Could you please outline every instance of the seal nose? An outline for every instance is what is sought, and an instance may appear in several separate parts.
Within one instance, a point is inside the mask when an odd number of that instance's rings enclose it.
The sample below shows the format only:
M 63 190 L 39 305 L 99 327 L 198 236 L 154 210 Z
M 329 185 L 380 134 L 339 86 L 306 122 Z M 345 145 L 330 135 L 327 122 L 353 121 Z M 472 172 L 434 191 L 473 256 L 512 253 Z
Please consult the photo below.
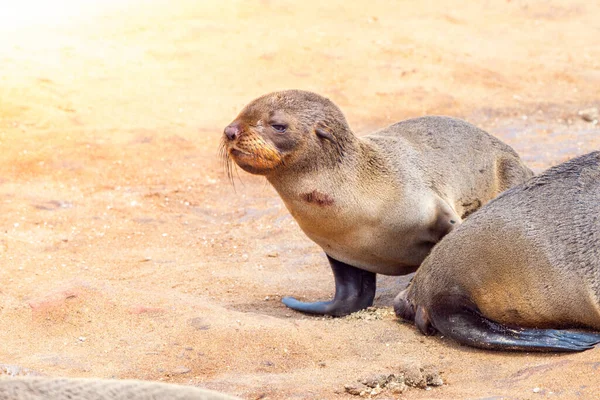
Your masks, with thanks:
M 235 140 L 240 134 L 240 128 L 238 124 L 237 123 L 233 123 L 231 124 L 225 128 L 224 133 L 226 137 L 230 140 Z

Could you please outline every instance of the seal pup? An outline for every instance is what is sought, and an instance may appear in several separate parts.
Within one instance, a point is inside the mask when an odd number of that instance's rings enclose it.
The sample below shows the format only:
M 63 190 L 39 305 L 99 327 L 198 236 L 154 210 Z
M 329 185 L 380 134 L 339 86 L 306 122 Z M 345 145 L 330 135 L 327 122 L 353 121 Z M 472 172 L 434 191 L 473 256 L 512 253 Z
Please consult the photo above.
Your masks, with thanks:
M 178 385 L 147 381 L 129 380 L 71 378 L 21 377 L 17 378 L 0 378 L 0 400 L 153 400 L 158 399 L 181 400 L 234 400 L 238 398 L 212 391 L 189 386 Z
M 589 349 L 600 341 L 600 334 L 555 328 L 585 328 L 600 331 L 600 152 L 593 152 L 554 167 L 522 184 L 507 191 L 480 209 L 437 245 L 418 270 L 408 288 L 397 296 L 394 306 L 397 316 L 414 321 L 421 332 L 429 336 L 437 331 L 464 344 L 485 349 L 537 351 L 579 351 Z
M 340 109 L 331 100 L 307 91 L 290 90 L 268 94 L 254 100 L 224 129 L 222 148 L 230 174 L 230 159 L 247 172 L 266 176 L 306 235 L 324 249 L 329 261 L 335 278 L 335 295 L 332 301 L 306 303 L 287 296 L 281 301 L 289 307 L 302 312 L 340 316 L 372 306 L 376 285 L 376 274 L 401 275 L 414 272 L 434 245 L 468 215 L 509 187 L 523 182 L 533 175 L 512 148 L 487 133 L 464 121 L 449 117 L 431 116 L 411 119 L 397 123 L 367 136 L 358 137 L 353 133 Z

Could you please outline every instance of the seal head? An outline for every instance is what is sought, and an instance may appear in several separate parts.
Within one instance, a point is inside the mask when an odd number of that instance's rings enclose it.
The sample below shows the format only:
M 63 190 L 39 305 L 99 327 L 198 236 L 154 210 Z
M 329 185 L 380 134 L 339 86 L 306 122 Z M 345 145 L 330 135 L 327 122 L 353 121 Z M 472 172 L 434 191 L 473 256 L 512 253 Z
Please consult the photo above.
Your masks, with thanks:
M 233 122 L 225 128 L 222 143 L 223 154 L 229 166 L 231 160 L 247 172 L 266 176 L 285 170 L 308 170 L 338 162 L 343 153 L 344 147 L 351 137 L 350 130 L 345 118 L 340 109 L 328 99 L 314 93 L 294 90 L 267 94 L 254 100 L 243 109 Z

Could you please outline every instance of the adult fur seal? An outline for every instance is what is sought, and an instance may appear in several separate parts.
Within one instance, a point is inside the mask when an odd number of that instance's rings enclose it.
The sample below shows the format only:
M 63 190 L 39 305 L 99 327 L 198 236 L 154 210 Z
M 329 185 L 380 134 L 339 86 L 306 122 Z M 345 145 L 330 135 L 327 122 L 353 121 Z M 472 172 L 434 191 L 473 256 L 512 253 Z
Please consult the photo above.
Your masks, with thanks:
M 550 328 L 590 328 L 600 332 L 600 152 L 593 152 L 552 168 L 523 184 L 511 189 L 483 207 L 437 245 L 418 270 L 409 287 L 395 299 L 395 312 L 404 319 L 414 320 L 420 331 L 426 334 L 440 333 L 453 338 L 461 343 L 485 349 L 539 351 L 578 351 L 588 349 L 600 341 L 600 333 L 557 330 Z
M 504 190 L 529 178 L 532 174 L 510 147 L 469 123 L 454 118 L 431 116 L 407 120 L 360 138 L 354 135 L 340 109 L 328 99 L 310 92 L 291 90 L 265 95 L 251 102 L 224 131 L 223 148 L 225 157 L 250 173 L 264 175 L 277 191 L 302 230 L 326 252 L 334 275 L 336 288 L 334 300 L 325 302 L 305 303 L 289 297 L 282 299 L 288 307 L 302 312 L 335 315 L 343 315 L 371 306 L 375 294 L 376 274 L 399 275 L 413 272 L 438 241 L 472 212 Z
M 55 378 L 30 377 L 26 378 L 0 378 L 0 400 L 146 400 L 165 399 L 174 400 L 234 400 L 238 398 L 212 391 L 189 386 L 175 385 L 148 381 L 126 380 L 87 379 L 79 378 Z

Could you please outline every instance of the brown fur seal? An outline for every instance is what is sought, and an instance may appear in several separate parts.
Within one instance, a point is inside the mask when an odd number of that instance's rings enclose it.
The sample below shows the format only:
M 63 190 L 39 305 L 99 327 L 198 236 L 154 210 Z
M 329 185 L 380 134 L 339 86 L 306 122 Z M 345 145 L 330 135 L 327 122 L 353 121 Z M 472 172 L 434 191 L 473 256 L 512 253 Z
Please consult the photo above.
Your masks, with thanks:
M 328 99 L 310 92 L 292 90 L 268 94 L 252 101 L 224 131 L 223 148 L 225 156 L 250 173 L 264 175 L 277 191 L 288 209 L 306 235 L 324 249 L 334 273 L 336 288 L 334 299 L 327 302 L 305 303 L 286 297 L 282 301 L 290 308 L 309 313 L 343 315 L 371 306 L 375 293 L 375 274 L 400 275 L 413 272 L 438 241 L 472 212 L 504 190 L 529 178 L 532 174 L 510 147 L 469 123 L 454 118 L 430 116 L 403 121 L 367 136 L 355 137 L 339 108 Z
M 87 379 L 77 378 L 47 378 L 36 377 L 32 378 L 0 378 L 0 400 L 132 400 L 153 400 L 157 399 L 182 400 L 234 400 L 238 398 L 212 391 L 201 389 L 195 387 L 169 384 L 148 381 L 124 380 Z
M 557 166 L 519 186 L 511 189 L 483 207 L 437 245 L 418 270 L 409 287 L 396 298 L 395 309 L 399 316 L 414 321 L 422 333 L 431 334 L 437 331 L 464 344 L 486 349 L 540 351 L 578 351 L 587 349 L 600 341 L 600 333 L 554 330 L 549 328 L 589 328 L 600 331 L 600 152 L 593 152 Z

